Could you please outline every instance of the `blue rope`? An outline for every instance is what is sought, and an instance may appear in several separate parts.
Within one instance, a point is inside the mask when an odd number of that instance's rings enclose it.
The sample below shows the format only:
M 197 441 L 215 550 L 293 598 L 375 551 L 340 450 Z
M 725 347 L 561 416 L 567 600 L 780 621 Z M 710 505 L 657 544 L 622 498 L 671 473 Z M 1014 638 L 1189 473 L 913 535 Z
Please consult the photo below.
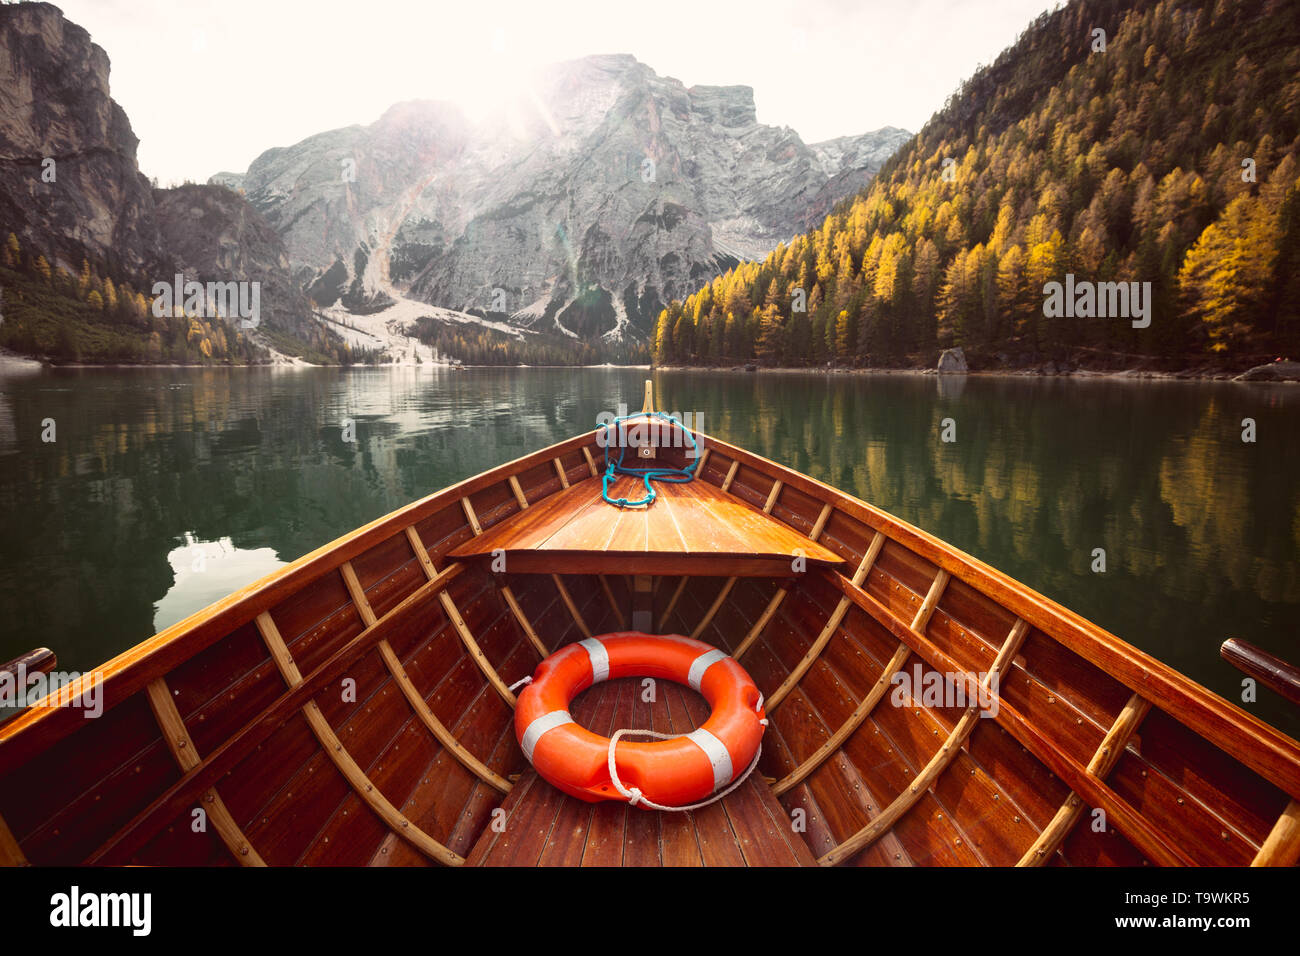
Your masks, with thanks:
M 689 465 L 683 468 L 629 468 L 622 463 L 627 446 L 620 446 L 617 461 L 611 461 L 609 431 L 618 427 L 619 423 L 633 419 L 649 416 L 662 419 L 681 428 L 692 449 L 698 448 L 691 433 L 673 416 L 663 412 L 643 413 L 615 418 L 611 423 L 602 423 L 605 433 L 604 451 L 606 468 L 602 481 L 602 496 L 605 502 L 620 507 L 636 507 L 650 504 L 658 497 L 651 481 L 679 483 L 690 482 L 699 457 L 692 457 Z M 620 474 L 643 478 L 647 496 L 637 501 L 630 501 L 624 497 L 614 499 L 609 496 L 609 484 Z

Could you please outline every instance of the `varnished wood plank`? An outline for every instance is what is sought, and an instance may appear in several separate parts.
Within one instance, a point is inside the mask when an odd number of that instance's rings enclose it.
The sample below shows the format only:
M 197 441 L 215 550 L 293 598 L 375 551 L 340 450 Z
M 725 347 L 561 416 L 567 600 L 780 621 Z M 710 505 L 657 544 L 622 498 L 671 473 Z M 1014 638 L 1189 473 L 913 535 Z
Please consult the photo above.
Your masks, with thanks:
M 342 744 L 313 699 L 301 709 L 323 750 L 347 780 L 357 796 L 371 808 L 389 828 L 432 859 L 445 865 L 463 865 L 464 858 L 453 852 L 414 825 L 380 792 Z M 257 617 L 257 627 L 289 688 L 303 684 L 303 679 L 268 612 Z
M 523 630 L 527 638 L 544 660 L 548 652 L 533 628 L 508 585 L 502 585 L 501 592 L 503 597 L 512 613 Z M 437 572 L 414 526 L 406 528 L 407 536 L 428 577 L 433 578 Z M 462 498 L 461 503 L 476 535 L 483 533 L 472 507 L 467 498 Z M 553 460 L 562 477 L 563 473 L 558 458 Z
M 980 717 L 980 705 L 978 701 L 967 708 L 943 744 L 904 792 L 900 794 L 883 810 L 866 825 L 834 849 L 817 860 L 822 866 L 831 866 L 844 861 L 864 849 L 886 832 L 916 803 L 953 760 Z M 1025 622 L 1017 621 L 1005 641 L 997 657 L 989 669 L 982 690 L 988 690 L 994 678 L 1002 673 L 1013 659 L 1029 630 Z
M 790 866 L 811 862 L 809 853 L 797 854 L 784 837 L 790 826 L 782 813 L 777 820 L 771 816 L 759 791 L 767 789 L 752 776 L 722 800 L 693 813 L 703 815 L 720 808 L 724 814 L 743 864 L 749 866 Z M 709 715 L 708 706 L 698 695 L 688 694 L 677 688 L 693 725 L 700 726 L 707 720 Z
M 663 631 L 681 596 L 690 578 L 686 575 L 682 575 L 669 601 L 659 619 L 658 629 Z
M 505 702 L 512 708 L 516 705 L 516 698 L 490 662 L 467 625 L 450 595 L 444 590 L 439 592 L 438 598 L 447 616 L 470 656 L 493 687 Z
M 584 445 L 581 450 L 585 458 L 592 477 L 598 477 L 600 473 L 588 447 Z
M 620 631 L 627 630 L 627 626 L 626 619 L 612 591 L 608 582 L 607 576 L 603 575 L 598 575 L 598 579 L 602 590 L 618 622 L 618 628 Z
M 491 855 L 496 844 L 509 825 L 510 815 L 524 802 L 534 786 L 538 785 L 541 778 L 532 770 L 523 775 L 511 792 L 497 809 L 501 810 L 505 821 L 505 828 L 494 827 L 490 816 L 488 824 L 475 842 L 471 850 L 466 856 L 466 863 L 471 866 L 482 866 Z M 502 815 L 495 815 L 497 819 L 502 819 Z
M 436 716 L 415 687 L 388 641 L 382 639 L 377 645 L 387 669 L 415 714 L 440 744 L 452 754 L 459 762 L 483 781 L 503 794 L 512 788 L 509 782 L 491 770 L 464 747 Z M 345 562 L 341 567 L 341 572 L 352 600 L 365 624 L 370 627 L 376 623 L 376 618 L 363 589 L 350 562 Z M 414 528 L 407 528 L 409 539 L 417 547 L 417 553 L 428 557 Z M 425 572 L 431 579 L 437 575 L 432 562 L 422 562 Z
M 163 739 L 182 773 L 190 771 L 199 764 L 200 759 L 193 741 L 177 708 L 165 679 L 159 676 L 147 686 L 146 690 L 151 709 L 162 733 Z M 243 866 L 265 867 L 265 862 L 245 836 L 215 788 L 209 788 L 201 798 L 203 808 L 214 829 L 237 863 Z
M 585 638 L 591 638 L 592 634 L 579 610 L 558 574 L 551 574 L 552 579 L 559 593 L 561 600 L 569 611 L 576 625 Z
M 773 596 L 764 610 L 734 652 L 733 657 L 739 660 L 759 637 L 789 593 L 789 588 L 781 587 Z M 810 540 L 816 542 L 819 538 L 833 509 L 827 502 L 822 508 L 816 521 L 808 536 Z
M 698 639 L 712 621 L 715 616 L 738 581 L 738 577 L 730 577 L 720 589 L 717 597 L 693 631 L 690 637 Z M 770 514 L 778 498 L 784 484 L 778 479 L 773 484 L 763 509 L 764 514 Z
M 1300 744 L 1251 714 L 1205 690 L 1189 678 L 1135 648 L 1086 619 L 945 542 L 839 490 L 728 443 L 705 436 L 721 453 L 769 475 L 782 477 L 787 486 L 835 506 L 837 510 L 887 535 L 890 539 L 944 570 L 1125 684 L 1132 691 L 1139 691 L 1152 703 L 1289 794 L 1300 799 Z
M 444 748 L 479 779 L 501 793 L 508 793 L 511 788 L 510 782 L 492 770 L 469 751 L 446 727 L 430 709 L 410 679 L 397 656 L 386 641 L 380 641 L 379 648 L 385 664 L 395 682 L 420 720 Z
M 548 652 L 527 617 L 509 585 L 502 585 L 501 590 L 502 596 L 511 612 L 520 626 L 529 642 L 543 659 L 548 656 Z
M 555 470 L 563 488 L 567 489 L 570 485 L 565 471 L 558 457 L 552 459 Z
M 1104 810 L 1107 815 L 1142 852 L 1161 865 L 1194 865 L 1194 861 L 1166 835 L 1160 832 L 1111 789 L 1092 775 L 1014 707 L 1002 698 L 995 720 L 1061 780 L 1077 792 L 1093 806 Z M 827 573 L 824 577 L 835 585 L 858 606 L 919 654 L 933 667 L 942 672 L 959 673 L 963 670 L 956 662 L 860 588 L 855 587 L 842 576 Z
M 1151 704 L 1135 693 L 1117 717 L 1086 768 L 1088 773 L 1103 781 L 1118 761 L 1129 741 L 1149 711 Z M 1053 817 L 1019 861 L 1016 866 L 1037 866 L 1047 863 L 1063 843 L 1082 811 L 1082 801 L 1077 793 L 1071 792 Z
M 525 798 L 509 810 L 504 821 L 504 829 L 481 864 L 485 866 L 536 866 L 549 841 L 558 814 L 567 796 L 538 777 L 531 785 Z M 534 771 L 528 771 L 529 775 L 536 776 Z
M 505 551 L 511 573 L 534 573 L 541 568 L 563 573 L 600 573 L 609 569 L 611 559 L 627 573 L 656 573 L 712 558 L 708 573 L 783 573 L 796 554 L 811 563 L 839 564 L 842 558 L 766 513 L 701 481 L 660 484 L 653 504 L 631 508 L 616 508 L 603 500 L 599 484 L 585 481 L 548 497 L 539 505 L 521 511 L 451 550 L 451 558 L 487 557 Z M 639 479 L 621 475 L 610 487 L 611 497 L 635 499 L 645 492 Z M 728 562 L 734 562 L 739 572 L 727 572 Z
M 776 709 L 793 687 L 797 685 L 820 655 L 841 624 L 851 605 L 847 598 L 842 598 L 835 608 L 822 631 L 807 652 L 775 692 L 769 696 L 765 706 L 769 713 Z M 878 532 L 861 560 L 852 578 L 852 584 L 857 587 L 865 579 L 882 548 L 885 540 L 883 534 Z
M 843 744 L 858 728 L 888 691 L 893 676 L 903 666 L 912 651 L 901 643 L 870 690 L 849 717 L 826 742 L 788 774 L 773 784 L 773 794 L 780 796 L 799 784 L 840 748 Z
M 693 630 L 690 636 L 694 639 L 698 639 L 708 626 L 724 603 L 738 579 L 734 577 L 730 577 L 723 582 L 716 597 L 704 615 Z
M 289 689 L 216 748 L 192 770 L 162 793 L 120 829 L 85 862 L 94 865 L 119 857 L 127 857 L 189 806 L 197 796 L 213 785 L 310 700 L 328 683 L 341 677 L 360 655 L 398 628 L 406 626 L 431 596 L 454 580 L 464 568 L 454 563 L 382 617 L 375 626 L 364 630 L 318 666 L 299 683 Z M 274 660 L 278 650 L 270 649 Z

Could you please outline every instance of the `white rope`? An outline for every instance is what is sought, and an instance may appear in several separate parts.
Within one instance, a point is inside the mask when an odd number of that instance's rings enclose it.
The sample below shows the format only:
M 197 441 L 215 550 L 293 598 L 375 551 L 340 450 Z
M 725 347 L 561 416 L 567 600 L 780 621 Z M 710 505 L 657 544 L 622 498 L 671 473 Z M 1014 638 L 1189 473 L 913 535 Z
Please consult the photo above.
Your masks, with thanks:
M 513 693 L 515 689 L 523 685 L 526 685 L 531 683 L 533 679 L 531 676 L 527 676 L 509 686 L 508 690 Z
M 682 735 L 663 734 L 647 730 L 620 729 L 611 738 L 608 750 L 607 760 L 611 781 L 620 794 L 627 799 L 631 806 L 642 804 L 652 809 L 667 812 L 680 812 L 691 811 L 705 807 L 724 798 L 743 784 L 757 766 L 762 753 L 761 739 L 754 757 L 747 769 L 725 790 L 704 801 L 690 805 L 674 807 L 658 804 L 646 798 L 639 788 L 625 788 L 617 773 L 615 762 L 616 743 L 625 733 L 653 737 L 659 739 L 674 739 Z M 764 698 L 761 692 L 754 712 L 761 712 Z M 764 727 L 768 726 L 769 720 L 765 717 L 758 722 Z
M 725 790 L 701 802 L 684 806 L 668 806 L 659 804 L 647 799 L 639 788 L 625 788 L 618 775 L 615 764 L 615 751 L 618 740 L 625 734 L 634 734 L 654 737 L 660 739 L 673 739 L 682 735 L 662 734 L 647 730 L 620 729 L 611 738 L 607 757 L 611 781 L 620 794 L 628 799 L 629 805 L 634 806 L 641 804 L 652 809 L 667 812 L 679 812 L 690 811 L 702 808 L 724 798 L 740 786 L 756 768 L 761 756 L 761 742 L 749 767 Z

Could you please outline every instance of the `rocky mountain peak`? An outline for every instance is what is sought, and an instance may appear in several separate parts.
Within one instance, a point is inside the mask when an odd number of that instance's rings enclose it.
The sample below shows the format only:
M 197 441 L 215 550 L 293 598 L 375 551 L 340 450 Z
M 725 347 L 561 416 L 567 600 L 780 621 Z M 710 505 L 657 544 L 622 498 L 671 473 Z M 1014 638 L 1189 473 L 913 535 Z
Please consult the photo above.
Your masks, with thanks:
M 470 123 L 452 103 L 398 103 L 370 126 L 339 129 L 264 153 L 242 174 L 220 174 L 219 181 L 239 185 L 285 239 L 293 269 L 319 306 L 383 302 L 402 295 L 447 309 L 480 311 L 527 327 L 576 336 L 645 337 L 658 310 L 741 258 L 760 257 L 865 183 L 900 141 L 897 130 L 838 139 L 816 150 L 791 130 L 758 123 L 752 87 L 685 85 L 626 54 L 602 54 L 558 63 L 538 71 L 531 85 L 495 120 Z M 345 165 L 356 173 L 351 180 L 339 173 Z
M 738 128 L 756 125 L 757 117 L 752 87 L 739 85 L 727 86 L 704 86 L 696 85 L 688 89 L 692 111 L 699 115 L 703 122 L 727 128 Z

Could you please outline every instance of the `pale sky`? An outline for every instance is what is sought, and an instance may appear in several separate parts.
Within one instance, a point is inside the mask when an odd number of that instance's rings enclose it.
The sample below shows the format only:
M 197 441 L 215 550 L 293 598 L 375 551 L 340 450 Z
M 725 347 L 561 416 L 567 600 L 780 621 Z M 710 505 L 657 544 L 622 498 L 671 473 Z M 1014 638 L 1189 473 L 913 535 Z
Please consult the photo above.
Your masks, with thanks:
M 140 143 L 138 158 L 143 172 L 165 184 L 189 179 L 202 182 L 219 170 L 243 171 L 259 153 L 329 129 L 373 122 L 393 103 L 414 99 L 448 99 L 462 103 L 472 115 L 525 83 L 528 71 L 543 64 L 598 53 L 629 53 L 658 72 L 687 84 L 751 85 L 760 122 L 794 128 L 807 143 L 894 125 L 915 132 L 978 65 L 991 63 L 1041 11 L 1056 6 L 1055 0 L 734 0 L 726 5 L 703 0 L 493 2 L 487 0 L 54 0 L 111 57 L 111 94 L 125 108 Z

